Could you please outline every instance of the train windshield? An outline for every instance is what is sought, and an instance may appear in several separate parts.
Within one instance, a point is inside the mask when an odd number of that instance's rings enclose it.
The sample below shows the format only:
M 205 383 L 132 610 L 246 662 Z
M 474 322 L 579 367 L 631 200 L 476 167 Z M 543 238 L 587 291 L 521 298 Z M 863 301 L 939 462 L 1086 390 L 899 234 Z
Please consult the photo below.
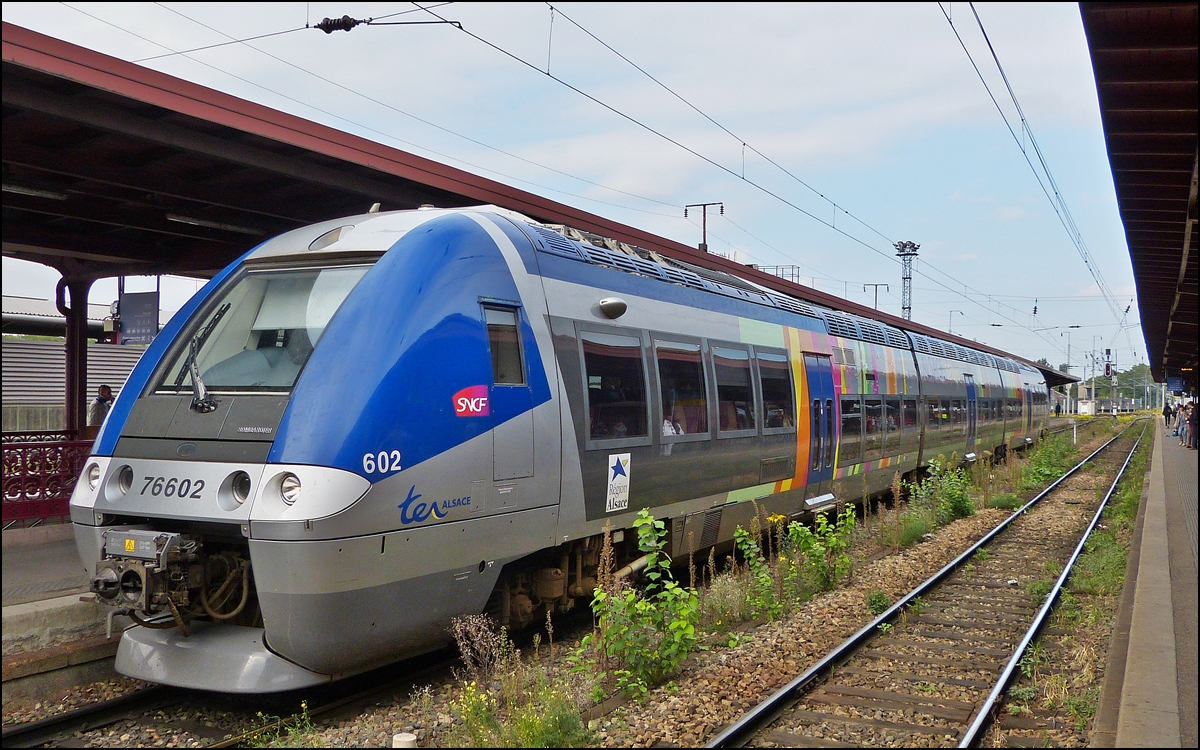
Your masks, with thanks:
M 181 338 L 182 343 L 158 386 L 157 392 L 189 392 L 193 391 L 192 372 L 198 370 L 203 387 L 213 391 L 289 391 L 322 335 L 328 322 L 369 267 L 355 266 L 337 268 L 252 272 L 245 275 L 226 291 L 204 315 L 195 319 Z

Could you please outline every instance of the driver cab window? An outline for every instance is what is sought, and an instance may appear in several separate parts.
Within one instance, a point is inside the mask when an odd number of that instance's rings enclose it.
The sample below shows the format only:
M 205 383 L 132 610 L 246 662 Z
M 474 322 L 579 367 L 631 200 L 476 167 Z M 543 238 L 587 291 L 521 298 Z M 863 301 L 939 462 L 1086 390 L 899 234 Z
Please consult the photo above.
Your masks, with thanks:
M 513 309 L 488 307 L 484 309 L 495 385 L 525 385 L 525 377 L 520 342 L 517 311 Z

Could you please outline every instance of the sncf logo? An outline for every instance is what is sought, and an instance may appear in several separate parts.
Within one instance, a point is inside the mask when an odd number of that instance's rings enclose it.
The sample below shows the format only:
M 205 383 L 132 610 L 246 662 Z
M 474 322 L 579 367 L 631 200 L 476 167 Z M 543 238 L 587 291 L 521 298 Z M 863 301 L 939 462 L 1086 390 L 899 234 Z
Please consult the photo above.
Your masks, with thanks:
M 488 385 L 477 385 L 464 388 L 452 396 L 456 417 L 481 417 L 490 415 L 488 391 Z

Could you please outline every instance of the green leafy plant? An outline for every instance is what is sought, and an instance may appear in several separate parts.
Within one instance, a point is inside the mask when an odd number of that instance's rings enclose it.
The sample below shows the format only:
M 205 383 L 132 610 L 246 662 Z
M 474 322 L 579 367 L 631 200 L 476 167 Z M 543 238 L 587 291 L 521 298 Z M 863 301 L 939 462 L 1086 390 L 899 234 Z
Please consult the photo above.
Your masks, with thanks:
M 876 589 L 867 592 L 865 596 L 866 604 L 873 614 L 879 615 L 886 611 L 892 604 L 891 598 L 883 591 Z
M 934 508 L 936 525 L 943 525 L 957 519 L 972 516 L 975 512 L 975 507 L 970 495 L 970 480 L 966 472 L 959 468 L 952 468 L 938 456 L 930 461 L 929 474 L 911 489 L 911 494 L 920 504 Z
M 1067 436 L 1055 436 L 1042 441 L 1032 455 L 1029 464 L 1022 469 L 1022 487 L 1027 490 L 1037 489 L 1057 479 L 1073 465 L 1073 459 L 1077 452 Z
M 914 617 L 919 617 L 923 612 L 927 606 L 927 602 L 920 595 L 912 599 L 907 606 L 906 611 Z
M 257 720 L 263 727 L 249 739 L 248 744 L 254 747 L 323 747 L 317 728 L 313 723 L 307 709 L 307 701 L 301 701 L 300 712 L 286 719 L 258 712 Z
M 593 644 L 616 662 L 613 672 L 618 688 L 631 697 L 641 698 L 648 694 L 649 689 L 675 671 L 691 651 L 698 647 L 699 601 L 694 589 L 681 587 L 672 577 L 669 558 L 665 553 L 666 531 L 664 522 L 657 520 L 644 508 L 634 522 L 638 535 L 638 543 L 647 560 L 644 575 L 648 583 L 642 591 L 632 588 L 598 588 L 593 597 L 592 607 L 598 621 L 597 632 L 584 638 L 581 651 Z
M 1036 606 L 1040 606 L 1044 601 L 1046 597 L 1054 586 L 1054 580 L 1046 579 L 1041 579 L 1030 582 L 1025 588 L 1027 593 Z
M 1018 663 L 1018 666 L 1023 675 L 1027 678 L 1033 677 L 1035 670 L 1044 660 L 1042 643 L 1038 642 L 1027 648 Z
M 992 496 L 990 503 L 991 507 L 1006 510 L 1014 510 L 1020 507 L 1023 503 L 1022 499 L 1013 493 L 1005 492 Z
M 1036 688 L 1032 686 L 1011 687 L 1008 691 L 1009 696 L 1014 700 L 1029 702 L 1037 698 L 1038 692 Z
M 448 738 L 453 746 L 482 747 L 584 747 L 591 741 L 591 734 L 582 723 L 578 707 L 566 691 L 549 680 L 544 671 L 534 669 L 518 699 L 502 702 L 472 681 L 465 686 L 458 698 L 451 702 L 450 709 L 457 721 Z
M 765 615 L 772 620 L 782 614 L 784 607 L 781 597 L 777 596 L 775 583 L 769 562 L 763 554 L 758 540 L 759 536 L 739 526 L 735 530 L 735 544 L 749 571 L 749 587 L 747 597 L 753 617 Z
M 855 509 L 848 506 L 842 513 L 835 524 L 830 523 L 827 514 L 821 513 L 816 516 L 814 529 L 810 529 L 805 525 L 794 521 L 787 526 L 787 542 L 789 548 L 796 551 L 804 562 L 805 573 L 816 590 L 829 591 L 848 575 L 852 562 L 848 553 L 856 522 Z

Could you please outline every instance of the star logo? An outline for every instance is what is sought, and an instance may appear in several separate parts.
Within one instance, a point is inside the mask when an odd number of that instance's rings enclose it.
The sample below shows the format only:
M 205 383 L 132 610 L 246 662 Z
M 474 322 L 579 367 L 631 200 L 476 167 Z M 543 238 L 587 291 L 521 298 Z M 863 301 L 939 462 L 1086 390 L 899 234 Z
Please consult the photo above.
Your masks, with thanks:
M 624 466 L 619 458 L 614 460 L 614 464 L 610 468 L 613 473 L 612 479 L 616 479 L 617 476 L 624 476 L 628 477 Z

